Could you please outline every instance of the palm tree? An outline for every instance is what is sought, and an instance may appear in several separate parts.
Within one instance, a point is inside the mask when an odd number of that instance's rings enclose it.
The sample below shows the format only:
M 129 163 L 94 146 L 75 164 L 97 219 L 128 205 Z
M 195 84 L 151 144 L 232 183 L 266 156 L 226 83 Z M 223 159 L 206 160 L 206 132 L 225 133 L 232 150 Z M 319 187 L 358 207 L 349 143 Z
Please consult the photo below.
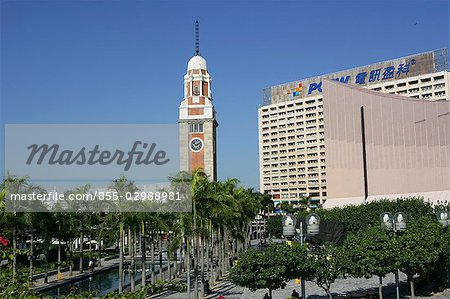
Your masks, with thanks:
M 173 226 L 173 237 L 169 245 L 170 251 L 174 251 L 173 247 L 174 248 L 180 247 L 183 248 L 185 247 L 185 251 L 184 255 L 186 272 L 187 278 L 187 290 L 188 298 L 191 299 L 191 277 L 190 273 L 191 269 L 191 240 L 193 233 L 193 218 L 191 213 L 178 213 L 176 221 Z
M 212 185 L 207 176 L 202 171 L 198 170 L 193 172 L 192 181 L 192 195 L 193 217 L 194 246 L 194 269 L 195 277 L 194 275 L 195 298 L 198 298 L 198 288 L 199 284 L 198 277 L 198 273 L 200 273 L 201 296 L 204 297 L 205 282 L 204 281 L 204 246 L 202 246 L 204 242 L 204 238 L 207 231 L 205 228 L 207 227 L 209 214 L 207 211 L 210 211 L 213 201 L 211 189 Z
M 192 245 L 194 237 L 195 227 L 195 218 L 194 214 L 185 212 L 187 213 L 178 213 L 177 218 L 173 224 L 172 231 L 173 229 L 173 236 L 169 245 L 169 247 L 172 252 L 174 247 L 180 247 L 184 253 L 184 262 L 187 280 L 187 289 L 188 299 L 191 299 L 191 270 L 192 266 L 191 263 Z M 181 189 L 185 187 L 187 182 L 191 182 L 191 193 L 194 190 L 193 177 L 198 176 L 198 173 L 191 174 L 187 172 L 180 172 L 174 177 L 170 178 L 173 189 Z
M 35 232 L 36 228 L 42 219 L 44 215 L 45 218 L 46 214 L 42 213 L 30 212 L 25 212 L 23 216 L 27 227 L 29 227 L 30 235 L 30 244 L 28 256 L 29 256 L 29 281 L 31 286 L 33 282 L 33 268 L 34 250 Z
M 271 212 L 274 210 L 275 206 L 274 207 L 274 202 L 272 198 L 272 194 L 271 194 L 267 191 L 266 190 L 263 194 L 259 193 L 258 192 L 259 200 L 259 204 L 260 204 L 262 209 L 267 211 L 267 221 L 269 221 Z
M 127 212 L 118 211 L 120 212 L 110 213 L 109 216 L 110 220 L 114 221 L 119 223 L 118 239 L 119 247 L 119 288 L 118 292 L 122 294 L 124 281 L 123 272 L 124 234 L 124 224 L 126 223 L 129 216 Z M 133 181 L 129 181 L 126 177 L 122 175 L 119 179 L 114 180 L 112 184 L 108 188 L 118 193 L 119 198 L 126 198 L 126 193 L 131 192 L 131 193 L 135 192 L 139 190 L 135 185 Z M 118 206 L 119 210 L 121 210 L 121 206 Z
M 47 213 L 37 224 L 37 231 L 39 235 L 43 240 L 45 260 L 45 270 L 44 283 L 48 283 L 48 265 L 49 249 L 52 238 L 57 234 L 57 231 L 54 224 L 56 221 L 54 214 L 50 213 Z
M 146 241 L 145 243 L 146 235 L 146 226 L 145 226 L 148 215 L 148 213 L 139 213 L 138 215 L 140 222 L 140 244 L 141 250 L 140 248 L 141 254 L 141 289 L 144 289 L 146 284 Z
M 65 239 L 68 244 L 69 260 L 69 276 L 73 276 L 73 254 L 74 248 L 73 248 L 76 237 L 77 236 L 79 227 L 78 226 L 78 214 L 74 212 L 63 213 L 65 214 L 64 220 L 63 220 L 66 234 L 64 234 Z
M 4 213 L 1 220 L 6 227 L 10 227 L 12 231 L 13 254 L 12 277 L 12 281 L 15 282 L 17 269 L 17 254 L 18 232 L 27 225 L 23 212 Z M 32 193 L 39 194 L 45 193 L 45 190 L 41 187 L 30 184 L 28 177 L 19 177 L 8 174 L 5 177 L 1 185 L 1 189 L 4 196 L 8 193 L 13 194 L 30 194 Z M 31 211 L 35 208 L 39 208 L 43 211 L 45 210 L 42 205 L 43 202 L 37 201 L 35 202 L 31 202 L 32 206 L 20 206 L 21 209 L 27 209 Z M 32 263 L 30 267 L 32 272 Z M 4 204 L 3 199 L 1 204 Z
M 79 243 L 79 250 L 80 254 L 79 259 L 79 274 L 83 273 L 83 269 L 84 267 L 83 263 L 84 253 L 84 234 L 89 227 L 89 215 L 83 212 L 85 206 L 81 205 L 82 206 L 73 206 L 70 208 L 78 208 L 79 212 L 74 214 L 76 219 L 78 223 Z M 69 194 L 82 195 L 90 193 L 91 185 L 87 184 L 73 189 L 66 192 L 66 197 L 67 199 Z
M 241 244 L 245 244 L 251 221 L 257 214 L 261 206 L 260 199 L 261 195 L 251 189 L 237 188 L 239 181 L 235 179 L 229 179 L 223 182 L 212 182 L 200 171 L 194 171 L 192 175 L 192 203 L 193 213 L 179 213 L 173 227 L 174 234 L 169 247 L 172 252 L 179 247 L 186 247 L 185 258 L 187 276 L 188 298 L 191 294 L 190 283 L 191 277 L 190 273 L 191 269 L 200 270 L 201 295 L 204 296 L 205 275 L 210 284 L 214 283 L 217 276 L 223 275 L 230 267 L 229 258 L 235 258 Z M 195 299 L 198 297 L 198 276 L 194 276 Z M 231 255 L 228 257 L 230 242 L 233 248 Z M 191 265 L 191 253 L 194 259 L 194 265 Z M 217 260 L 217 266 L 212 261 Z
M 236 207 L 240 213 L 237 214 L 236 221 L 233 222 L 235 225 L 232 230 L 236 245 L 233 254 L 234 254 L 233 258 L 237 257 L 238 250 L 238 246 L 237 242 L 239 241 L 243 244 L 242 247 L 246 247 L 249 242 L 248 237 L 250 233 L 251 225 L 252 220 L 254 219 L 263 206 L 261 201 L 265 199 L 263 195 L 255 191 L 251 188 L 247 189 L 242 187 L 235 190 L 234 194 L 234 198 L 236 201 Z

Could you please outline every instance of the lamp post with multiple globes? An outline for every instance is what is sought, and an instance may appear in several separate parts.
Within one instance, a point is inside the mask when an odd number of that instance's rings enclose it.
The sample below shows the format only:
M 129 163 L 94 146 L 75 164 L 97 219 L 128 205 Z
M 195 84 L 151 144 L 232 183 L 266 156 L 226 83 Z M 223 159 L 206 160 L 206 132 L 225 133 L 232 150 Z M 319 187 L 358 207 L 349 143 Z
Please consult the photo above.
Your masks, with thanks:
M 385 212 L 380 215 L 380 219 L 383 226 L 384 225 L 386 229 L 394 231 L 396 235 L 405 230 L 406 228 L 406 222 L 407 218 L 405 214 L 401 212 L 397 212 L 393 217 L 392 214 L 388 212 Z M 398 268 L 395 272 L 396 297 L 398 299 L 400 298 L 399 283 L 399 271 Z
M 319 234 L 320 218 L 317 214 L 309 214 L 306 218 L 306 235 L 303 232 L 303 224 L 302 220 L 299 224 L 300 228 L 296 229 L 297 220 L 296 217 L 290 214 L 286 214 L 282 219 L 283 231 L 283 236 L 288 240 L 288 244 L 298 235 L 300 241 L 300 245 L 303 246 L 307 234 L 309 236 L 315 236 Z M 305 280 L 301 277 L 301 298 L 306 298 L 305 284 Z

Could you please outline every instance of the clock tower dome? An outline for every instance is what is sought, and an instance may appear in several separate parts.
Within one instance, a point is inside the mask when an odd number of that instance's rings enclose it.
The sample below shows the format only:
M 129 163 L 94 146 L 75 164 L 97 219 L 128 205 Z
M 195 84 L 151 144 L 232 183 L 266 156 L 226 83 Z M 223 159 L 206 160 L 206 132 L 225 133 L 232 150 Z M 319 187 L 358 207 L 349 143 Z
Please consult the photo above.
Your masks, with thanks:
M 195 23 L 196 43 L 196 51 L 194 56 L 188 61 L 187 72 L 184 78 L 184 97 L 179 108 L 179 120 L 180 170 L 191 172 L 198 169 L 203 171 L 207 175 L 210 180 L 217 180 L 216 159 L 216 128 L 218 125 L 215 112 L 211 90 L 211 77 L 208 72 L 206 60 L 199 54 L 199 30 L 198 21 Z

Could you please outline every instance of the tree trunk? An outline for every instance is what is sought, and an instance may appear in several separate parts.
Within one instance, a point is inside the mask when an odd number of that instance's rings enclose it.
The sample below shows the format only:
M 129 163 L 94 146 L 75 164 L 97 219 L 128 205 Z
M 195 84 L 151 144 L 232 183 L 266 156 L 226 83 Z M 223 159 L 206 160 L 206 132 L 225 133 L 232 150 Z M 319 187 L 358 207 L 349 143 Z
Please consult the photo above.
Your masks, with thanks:
M 219 248 L 219 228 L 214 231 L 213 250 L 213 256 L 214 256 L 212 260 L 213 260 L 213 285 L 214 285 L 218 276 L 219 270 L 220 253 Z
M 98 237 L 97 242 L 98 249 L 97 247 L 98 253 L 98 266 L 100 267 L 102 266 L 101 259 L 101 249 L 102 241 L 100 237 Z
M 141 223 L 141 267 L 142 271 L 141 278 L 141 287 L 143 290 L 146 284 L 146 255 L 145 236 L 145 223 L 143 220 Z
M 29 267 L 30 283 L 32 286 L 33 282 L 33 255 L 34 237 L 34 232 L 33 227 L 31 227 L 31 231 L 30 246 L 30 250 Z
M 119 294 L 122 293 L 123 289 L 123 244 L 123 224 L 122 221 L 119 225 L 119 287 L 118 292 Z
M 58 280 L 62 279 L 61 266 L 61 246 L 60 229 L 60 224 L 58 223 L 58 256 L 57 275 L 57 280 Z
M 175 263 L 174 268 L 174 278 L 176 278 L 177 277 L 179 273 L 178 272 L 178 255 L 177 250 L 175 250 L 174 255 L 174 259 Z M 179 248 L 180 253 L 181 254 L 181 248 Z M 181 260 L 181 255 L 180 257 Z
M 194 258 L 194 266 L 193 264 L 194 272 L 194 298 L 197 299 L 198 299 L 198 283 L 199 285 L 198 277 L 198 236 L 196 235 L 194 235 L 194 246 L 193 250 Z M 193 224 L 194 231 L 196 230 L 197 226 L 196 221 L 196 217 L 194 213 L 194 226 Z
M 89 234 L 89 259 L 93 258 L 92 257 L 92 236 L 90 232 Z
M 383 283 L 382 278 L 383 277 L 379 276 L 379 299 L 383 299 Z
M 73 265 L 72 267 L 73 259 L 73 239 L 69 239 L 69 255 L 70 259 L 69 268 L 69 275 L 72 276 L 73 274 Z
M 134 248 L 134 229 L 132 234 L 130 231 L 130 228 L 129 230 L 129 249 L 130 253 L 131 261 L 129 272 L 130 282 L 130 291 L 133 292 L 135 291 L 135 281 L 134 279 L 135 271 Z
M 269 289 L 269 298 L 273 299 L 272 298 L 272 289 Z M 303 298 L 302 297 L 302 299 L 303 299 Z
M 132 246 L 133 250 L 133 255 L 134 259 L 136 259 L 137 253 L 137 240 L 138 242 L 137 236 L 136 227 L 135 227 L 132 232 L 133 236 L 132 240 L 133 242 Z
M 136 259 L 140 254 L 142 257 L 142 243 L 141 245 L 142 239 L 142 229 L 139 225 L 139 230 L 137 230 L 137 237 L 135 238 L 136 246 L 136 254 L 137 252 Z
M 191 250 L 190 241 L 188 237 L 186 241 L 186 244 L 187 248 L 186 252 L 187 260 L 186 272 L 187 278 L 187 289 L 188 299 L 191 299 L 191 273 L 190 275 L 191 268 L 191 264 L 190 266 L 191 260 Z
M 80 274 L 83 273 L 83 239 L 84 241 L 83 228 L 82 221 L 80 221 L 80 249 L 79 266 L 79 272 Z
M 215 232 L 214 228 L 211 228 L 211 258 L 210 256 L 211 267 L 210 284 L 211 286 L 214 285 L 215 281 L 215 271 L 214 258 L 216 255 L 216 251 L 215 240 L 216 240 L 215 236 Z
M 167 257 L 168 271 L 167 269 L 168 273 L 168 276 L 166 281 L 170 282 L 171 280 L 171 260 L 169 252 L 167 252 Z
M 410 285 L 411 299 L 415 299 L 416 298 L 415 291 L 415 287 L 414 282 L 412 278 L 412 277 L 408 280 L 410 280 Z
M 326 289 L 327 294 L 329 299 L 333 299 L 332 292 L 331 294 L 330 286 L 327 286 Z
M 216 280 L 221 278 L 223 266 L 223 245 L 222 234 L 222 230 L 223 229 L 219 228 L 217 234 L 218 234 L 217 239 L 218 244 L 217 245 L 217 271 Z
M 133 273 L 133 280 L 135 280 L 135 278 L 137 271 L 137 260 L 136 262 L 137 257 L 138 247 L 137 243 L 138 239 L 137 238 L 137 234 L 136 227 L 134 227 L 133 230 L 133 245 L 132 243 L 133 251 L 133 256 L 132 261 L 133 259 L 133 265 L 132 269 Z
M 128 242 L 127 246 L 128 248 L 128 254 L 126 255 L 131 256 L 132 254 L 131 239 L 132 238 L 131 233 L 131 227 L 128 227 L 127 244 Z
M 231 248 L 230 253 L 231 251 L 230 257 L 233 258 L 234 258 L 235 248 L 236 244 L 235 246 L 235 239 L 233 239 L 231 243 Z
M 187 262 L 186 258 L 186 254 L 185 245 L 186 247 L 184 236 L 182 236 L 180 242 L 180 261 L 181 267 L 180 271 L 181 273 L 185 271 L 186 271 Z
M 48 259 L 49 245 L 49 241 L 47 237 L 46 237 L 44 241 L 44 245 L 45 263 L 45 270 L 44 283 L 48 283 Z
M 250 243 L 254 236 L 254 233 L 253 222 L 250 222 L 249 235 L 250 233 Z
M 207 280 L 210 286 L 211 284 L 211 273 L 210 268 L 211 264 L 210 245 L 211 240 L 210 231 L 209 234 L 208 238 L 205 238 L 206 252 L 206 256 L 205 260 L 206 264 L 206 282 Z
M 227 264 L 228 264 L 227 262 L 228 244 L 228 236 L 226 228 L 224 228 L 223 231 L 223 237 L 222 235 L 223 240 L 222 244 L 223 244 L 222 254 L 223 256 L 222 261 L 223 259 L 223 264 L 222 275 L 224 275 L 228 269 Z
M 154 232 L 152 232 L 151 247 L 151 280 L 152 284 L 155 283 L 155 261 L 154 257 L 155 251 L 154 236 Z
M 204 236 L 200 236 L 199 239 L 200 243 L 199 245 L 200 257 L 199 261 L 201 262 L 200 269 L 200 279 L 201 291 L 200 289 L 201 294 L 201 298 L 204 298 L 205 296 L 204 287 L 205 289 L 204 272 L 204 245 L 205 247 L 204 240 L 205 240 Z
M 14 225 L 13 232 L 13 259 L 12 278 L 12 282 L 15 283 L 16 281 L 16 277 L 17 257 L 16 250 L 17 246 L 16 233 L 16 229 Z
M 162 242 L 162 236 L 160 232 L 158 235 L 158 242 L 159 260 L 159 276 L 161 281 L 164 281 L 163 265 L 162 260 L 162 247 L 163 249 Z

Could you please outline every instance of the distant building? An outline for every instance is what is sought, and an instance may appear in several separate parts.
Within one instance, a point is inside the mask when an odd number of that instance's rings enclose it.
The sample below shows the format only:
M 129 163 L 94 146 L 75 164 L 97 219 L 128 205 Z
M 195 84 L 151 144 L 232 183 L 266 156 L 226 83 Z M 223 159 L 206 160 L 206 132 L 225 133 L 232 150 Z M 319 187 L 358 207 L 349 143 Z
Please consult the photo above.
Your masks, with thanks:
M 450 101 L 431 101 L 423 99 L 412 99 L 407 97 L 377 92 L 324 79 L 323 84 L 324 104 L 325 148 L 327 167 L 327 195 L 326 208 L 351 204 L 359 204 L 369 201 L 386 198 L 393 199 L 410 196 L 420 196 L 429 202 L 450 201 Z
M 302 196 L 309 196 L 317 205 L 325 202 L 328 196 L 327 191 L 327 171 L 324 117 L 323 107 L 326 97 L 322 92 L 324 87 L 322 79 L 330 79 L 349 84 L 364 87 L 372 90 L 390 94 L 403 95 L 414 99 L 430 101 L 449 100 L 450 86 L 448 49 L 437 50 L 355 68 L 348 70 L 270 87 L 263 90 L 263 104 L 258 110 L 260 185 L 260 192 L 268 191 L 273 194 L 274 201 L 283 201 L 296 200 Z

